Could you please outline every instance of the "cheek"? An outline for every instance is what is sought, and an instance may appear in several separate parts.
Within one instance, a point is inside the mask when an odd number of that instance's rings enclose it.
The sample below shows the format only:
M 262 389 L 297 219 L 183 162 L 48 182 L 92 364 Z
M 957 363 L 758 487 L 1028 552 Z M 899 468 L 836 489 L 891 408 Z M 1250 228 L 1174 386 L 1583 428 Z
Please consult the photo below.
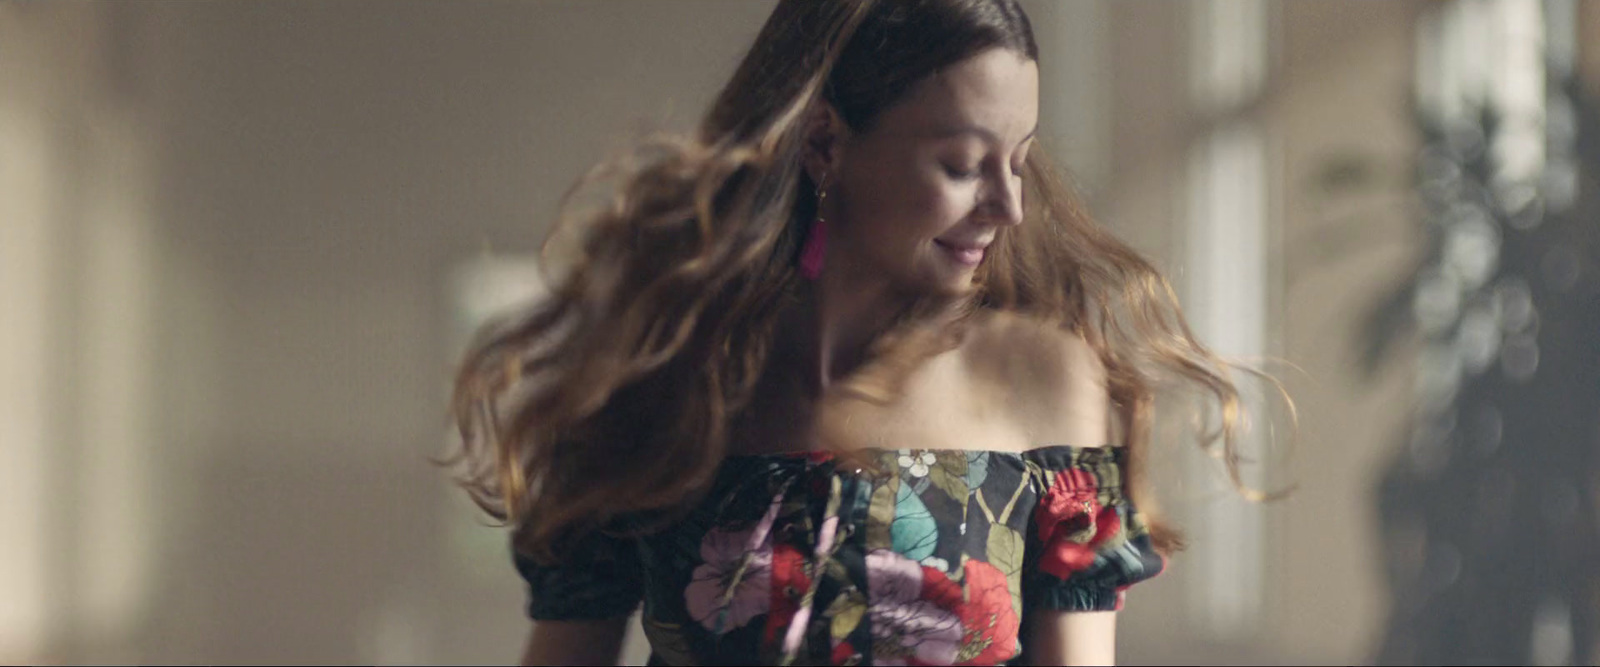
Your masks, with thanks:
M 951 228 L 961 222 L 970 212 L 971 196 L 964 193 L 964 188 L 952 183 L 923 185 L 913 200 L 906 202 L 906 208 L 911 217 L 905 221 L 905 229 L 914 231 L 918 241 L 925 242 L 944 234 Z
M 939 181 L 937 177 L 912 177 L 869 184 L 861 195 L 860 206 L 854 207 L 874 229 L 874 236 L 892 235 L 908 242 L 921 242 L 939 235 L 965 217 L 970 210 L 971 196 L 963 193 L 963 187 Z
M 947 184 L 931 187 L 924 200 L 929 224 L 938 226 L 942 230 L 961 221 L 972 211 L 974 199 L 970 187 Z

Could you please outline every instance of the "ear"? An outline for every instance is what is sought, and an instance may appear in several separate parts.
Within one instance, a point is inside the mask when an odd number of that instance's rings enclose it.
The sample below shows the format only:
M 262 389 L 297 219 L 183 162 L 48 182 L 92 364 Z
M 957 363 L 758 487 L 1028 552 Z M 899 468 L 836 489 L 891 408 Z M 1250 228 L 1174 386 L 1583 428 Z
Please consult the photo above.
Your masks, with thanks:
M 808 113 L 805 119 L 802 162 L 812 183 L 819 183 L 825 174 L 830 174 L 829 179 L 834 178 L 841 162 L 842 145 L 849 135 L 849 130 L 833 106 L 825 101 L 821 101 Z

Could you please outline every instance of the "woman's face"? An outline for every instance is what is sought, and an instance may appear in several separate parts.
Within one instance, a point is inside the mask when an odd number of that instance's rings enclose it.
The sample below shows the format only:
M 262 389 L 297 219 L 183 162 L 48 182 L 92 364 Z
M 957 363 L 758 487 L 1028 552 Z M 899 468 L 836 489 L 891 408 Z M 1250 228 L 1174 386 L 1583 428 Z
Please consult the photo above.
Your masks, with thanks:
M 995 48 L 948 67 L 916 85 L 903 100 L 881 112 L 869 131 L 854 135 L 832 115 L 828 123 L 833 138 L 811 163 L 813 179 L 826 169 L 828 182 L 822 213 L 830 223 L 826 249 L 827 271 L 843 271 L 853 280 L 886 278 L 893 286 L 915 292 L 957 293 L 966 289 L 1000 227 L 1022 222 L 1022 167 L 1037 128 L 1038 72 L 1036 63 L 1011 50 Z

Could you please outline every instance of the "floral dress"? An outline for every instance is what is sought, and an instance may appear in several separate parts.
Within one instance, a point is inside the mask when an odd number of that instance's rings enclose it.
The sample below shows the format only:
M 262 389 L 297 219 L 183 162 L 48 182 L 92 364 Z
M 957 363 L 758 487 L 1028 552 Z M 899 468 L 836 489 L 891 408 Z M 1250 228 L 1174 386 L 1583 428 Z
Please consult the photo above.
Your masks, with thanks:
M 626 616 L 643 603 L 642 624 L 652 649 L 651 664 L 857 664 L 902 665 L 1000 664 L 1020 655 L 1019 628 L 1029 610 L 1095 611 L 1120 609 L 1126 587 L 1160 573 L 1165 560 L 1153 550 L 1147 528 L 1125 494 L 1122 478 L 1125 449 L 1054 446 L 1021 453 L 956 450 L 871 450 L 877 472 L 821 452 L 731 457 L 720 468 L 710 493 L 686 517 L 664 530 L 639 538 L 597 537 L 558 566 L 542 566 L 518 555 L 514 562 L 529 586 L 528 614 L 535 620 L 605 619 Z

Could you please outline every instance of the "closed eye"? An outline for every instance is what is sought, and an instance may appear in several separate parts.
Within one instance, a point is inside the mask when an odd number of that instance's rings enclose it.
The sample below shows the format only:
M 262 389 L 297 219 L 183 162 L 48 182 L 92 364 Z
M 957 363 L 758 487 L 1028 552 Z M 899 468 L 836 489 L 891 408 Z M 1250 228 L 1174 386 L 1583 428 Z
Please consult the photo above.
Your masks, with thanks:
M 962 170 L 950 167 L 947 164 L 944 169 L 947 174 L 951 177 L 960 180 L 971 180 L 977 178 L 980 173 L 977 169 L 969 170 Z

